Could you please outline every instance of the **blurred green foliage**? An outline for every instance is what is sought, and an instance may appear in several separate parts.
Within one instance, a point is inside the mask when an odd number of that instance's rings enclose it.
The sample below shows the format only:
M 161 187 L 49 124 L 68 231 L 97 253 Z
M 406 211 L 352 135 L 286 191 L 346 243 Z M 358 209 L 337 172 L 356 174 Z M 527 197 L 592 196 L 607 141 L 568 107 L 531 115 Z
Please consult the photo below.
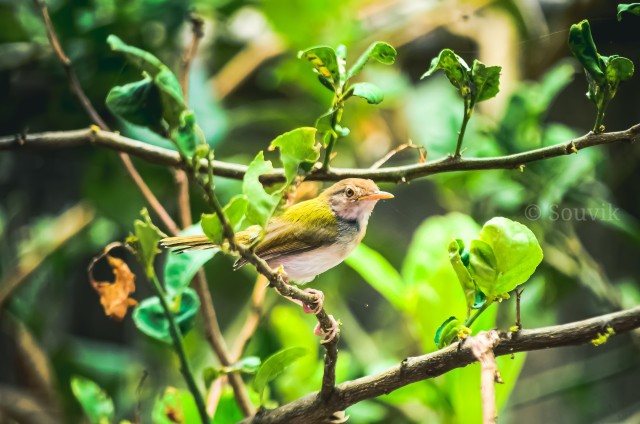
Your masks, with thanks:
M 451 4 L 399 2 L 390 8 L 382 1 L 189 1 L 53 0 L 48 2 L 55 27 L 89 97 L 116 130 L 149 143 L 175 149 L 167 124 L 156 133 L 135 125 L 163 119 L 194 135 L 196 122 L 218 159 L 249 164 L 262 149 L 261 168 L 278 157 L 268 150 L 270 140 L 295 128 L 313 125 L 331 102 L 331 95 L 295 52 L 313 45 L 348 45 L 355 58 L 380 38 L 398 48 L 398 59 L 393 67 L 369 66 L 353 78 L 356 85 L 365 80 L 379 87 L 379 92 L 361 84 L 359 94 L 376 101 L 382 93 L 386 101 L 375 107 L 351 101 L 340 128 L 350 128 L 336 147 L 332 166 L 367 166 L 407 139 L 427 148 L 429 160 L 453 154 L 463 117 L 457 91 L 441 78 L 418 82 L 433 56 L 450 47 L 469 63 L 476 58 L 503 66 L 500 94 L 479 105 L 466 131 L 463 156 L 491 156 L 515 153 L 570 140 L 594 127 L 583 78 L 577 74 L 567 43 L 569 26 L 589 15 L 601 51 L 612 49 L 636 62 L 639 39 L 633 14 L 617 24 L 613 5 L 542 3 L 543 20 L 516 3 L 500 2 L 485 8 L 501 17 L 489 23 L 473 11 L 464 18 L 438 18 Z M 448 316 L 466 317 L 468 305 L 448 256 L 451 239 L 476 239 L 482 222 L 501 215 L 529 226 L 546 254 L 540 269 L 526 285 L 521 306 L 525 327 L 548 325 L 639 304 L 640 292 L 635 265 L 640 243 L 640 209 L 635 182 L 640 175 L 637 148 L 622 145 L 582 150 L 576 155 L 530 164 L 523 169 L 439 174 L 421 182 L 396 186 L 396 199 L 377 208 L 366 240 L 343 265 L 311 283 L 325 292 L 327 309 L 343 322 L 337 374 L 338 382 L 383 370 L 409 356 L 435 351 L 435 331 Z M 108 242 L 126 237 L 144 202 L 111 152 L 88 147 L 73 150 L 0 154 L 0 285 L 17 276 L 25 282 L 3 303 L 23 323 L 47 357 L 58 399 L 40 401 L 42 410 L 57 405 L 61 422 L 81 422 L 85 401 L 71 388 L 74 374 L 93 379 L 103 391 L 87 383 L 82 391 L 102 398 L 109 393 L 115 405 L 114 422 L 134 418 L 139 402 L 144 416 L 166 423 L 168 408 L 190 423 L 198 413 L 193 399 L 183 386 L 175 356 L 159 342 L 140 336 L 130 319 L 117 324 L 105 318 L 85 276 L 86 263 Z M 621 420 L 638 412 L 633 386 L 640 376 L 637 352 L 627 336 L 615 336 L 604 347 L 625 364 L 621 371 L 608 366 L 617 361 L 588 349 L 533 353 L 497 358 L 504 385 L 497 386 L 497 402 L 506 422 L 531 423 L 549 421 L 548 410 L 562 423 Z M 50 49 L 39 15 L 30 2 L 0 2 L 0 127 L 2 134 L 84 128 L 90 123 L 70 91 L 63 70 Z M 348 408 L 351 423 L 480 422 L 479 366 L 473 365 Z M 283 349 L 300 348 L 307 352 L 264 386 L 267 407 L 294 400 L 320 388 L 323 352 L 311 330 L 316 323 L 296 306 L 267 295 L 263 320 L 242 357 L 266 358 Z M 109 113 L 108 92 L 114 87 L 134 93 L 143 105 L 154 105 L 154 91 L 140 71 L 109 50 L 106 40 L 109 33 L 150 53 L 176 73 L 190 32 L 186 18 L 192 8 L 206 20 L 206 35 L 192 69 L 188 105 L 194 115 L 170 114 L 151 106 L 142 118 L 128 114 L 129 103 L 116 103 L 115 111 L 133 125 Z M 163 268 L 165 289 L 177 297 L 186 287 L 196 263 L 204 263 L 221 324 L 232 342 L 247 313 L 254 272 L 248 268 L 233 274 L 229 258 L 198 252 L 156 260 L 156 271 Z M 640 121 L 637 104 L 638 81 L 631 77 L 609 105 L 606 129 L 626 128 Z M 136 166 L 170 213 L 176 211 L 174 179 L 168 170 L 136 160 Z M 198 377 L 208 368 L 220 369 L 204 338 L 198 317 L 183 342 Z M 509 327 L 514 321 L 513 300 L 487 309 L 473 325 L 473 330 Z M 42 390 L 20 368 L 2 367 L 0 381 L 15 386 L 26 399 Z M 228 386 L 222 393 L 213 423 L 229 423 L 242 418 Z M 24 363 L 28 355 L 18 348 L 19 338 L 4 332 L 0 357 L 4 363 Z M 62 219 L 61 213 L 82 199 L 95 216 L 86 227 Z M 248 71 L 234 90 L 219 98 L 221 69 L 235 60 L 235 75 Z M 241 182 L 216 178 L 216 191 L 225 205 L 242 191 Z M 472 32 L 474 22 L 484 29 L 514 27 L 515 40 L 495 35 L 488 44 Z M 248 46 L 265 40 L 282 53 L 264 60 Z M 614 220 L 603 212 L 588 220 L 563 211 L 620 209 Z M 504 51 L 521 63 L 519 70 L 494 60 L 487 51 Z M 191 193 L 194 218 L 207 210 L 196 186 Z M 140 282 L 135 298 L 144 299 L 153 294 L 149 286 Z M 390 164 L 415 163 L 415 158 L 402 152 Z M 537 34 L 533 22 L 548 22 L 550 31 Z M 295 166 L 283 164 L 296 171 L 307 156 L 293 154 Z M 69 229 L 64 245 L 54 244 L 63 227 Z M 255 220 L 262 222 L 277 202 L 273 201 Z M 249 383 L 253 403 L 262 401 Z M 25 276 L 34 258 L 42 262 Z M 431 30 L 457 23 L 459 29 Z M 144 369 L 150 374 L 138 390 Z M 537 373 L 547 369 L 553 379 Z

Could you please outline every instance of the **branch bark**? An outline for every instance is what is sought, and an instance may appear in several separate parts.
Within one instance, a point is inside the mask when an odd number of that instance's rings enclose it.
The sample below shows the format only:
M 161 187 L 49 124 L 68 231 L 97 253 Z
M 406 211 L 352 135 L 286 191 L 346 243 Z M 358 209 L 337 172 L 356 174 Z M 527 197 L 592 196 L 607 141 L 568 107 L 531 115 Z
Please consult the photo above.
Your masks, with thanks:
M 323 400 L 316 392 L 273 410 L 261 410 L 256 415 L 241 422 L 245 424 L 269 424 L 284 423 L 291 424 L 302 423 L 307 424 L 324 423 L 335 413 L 364 400 L 378 397 L 415 382 L 436 377 L 446 373 L 453 369 L 463 367 L 477 361 L 470 347 L 458 342 L 448 347 L 422 356 L 407 358 L 397 365 L 379 374 L 364 377 L 338 385 L 329 399 Z M 588 343 L 610 328 L 619 334 L 640 328 L 640 306 L 630 309 L 566 324 L 529 330 L 521 330 L 517 332 L 499 333 L 500 337 L 493 351 L 496 356 L 509 355 L 513 353 L 584 344 Z
M 375 169 L 332 168 L 328 171 L 314 169 L 305 176 L 305 181 L 338 181 L 345 178 L 365 178 L 380 182 L 389 182 L 400 183 L 431 175 L 448 172 L 496 169 L 517 169 L 529 163 L 575 153 L 583 149 L 595 146 L 623 142 L 633 142 L 640 139 L 640 123 L 625 130 L 598 134 L 589 133 L 577 138 L 550 146 L 505 156 L 482 158 L 462 158 L 446 157 L 422 163 Z M 155 146 L 111 132 L 92 129 L 77 130 L 31 134 L 22 134 L 0 137 L 0 150 L 44 149 L 49 148 L 65 148 L 89 144 L 94 144 L 114 150 L 130 154 L 156 164 L 178 168 L 184 167 L 176 151 Z M 214 175 L 233 179 L 242 179 L 248 166 L 213 160 Z M 261 181 L 266 184 L 271 184 L 284 181 L 284 171 L 279 167 L 272 173 L 261 176 Z M 207 164 L 203 159 L 201 169 L 206 170 Z

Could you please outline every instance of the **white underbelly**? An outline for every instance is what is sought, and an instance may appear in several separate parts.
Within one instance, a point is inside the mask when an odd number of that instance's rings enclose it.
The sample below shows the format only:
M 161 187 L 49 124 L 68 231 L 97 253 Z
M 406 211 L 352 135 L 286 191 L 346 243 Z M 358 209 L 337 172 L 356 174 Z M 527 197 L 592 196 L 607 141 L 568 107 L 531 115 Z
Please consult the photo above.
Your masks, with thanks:
M 333 245 L 298 254 L 286 256 L 268 262 L 271 267 L 275 269 L 282 265 L 290 281 L 300 284 L 308 283 L 318 275 L 334 267 L 343 261 L 348 255 L 353 250 L 347 247 L 340 248 Z

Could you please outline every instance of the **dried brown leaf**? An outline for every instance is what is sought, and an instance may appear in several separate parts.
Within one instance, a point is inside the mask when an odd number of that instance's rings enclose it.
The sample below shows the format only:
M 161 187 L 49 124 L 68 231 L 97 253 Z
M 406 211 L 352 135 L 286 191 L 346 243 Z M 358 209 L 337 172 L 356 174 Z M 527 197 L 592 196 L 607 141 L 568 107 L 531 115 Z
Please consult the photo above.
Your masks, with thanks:
M 107 260 L 112 269 L 115 278 L 114 282 L 99 282 L 94 279 L 91 272 L 89 273 L 92 285 L 100 296 L 100 301 L 107 316 L 117 320 L 122 320 L 125 316 L 129 307 L 137 306 L 138 302 L 128 296 L 135 291 L 135 276 L 125 262 L 118 258 L 106 254 Z

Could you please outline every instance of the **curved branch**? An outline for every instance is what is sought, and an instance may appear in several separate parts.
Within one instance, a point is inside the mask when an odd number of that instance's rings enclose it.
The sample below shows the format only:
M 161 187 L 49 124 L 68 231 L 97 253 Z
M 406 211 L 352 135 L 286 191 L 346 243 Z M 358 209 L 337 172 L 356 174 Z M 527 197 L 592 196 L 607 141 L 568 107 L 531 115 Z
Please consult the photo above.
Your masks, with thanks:
M 478 158 L 463 158 L 447 157 L 422 163 L 375 169 L 332 168 L 328 172 L 316 168 L 306 175 L 305 179 L 309 181 L 336 181 L 346 178 L 366 178 L 381 182 L 404 182 L 430 175 L 447 172 L 495 169 L 516 169 L 529 163 L 556 157 L 568 155 L 593 146 L 623 142 L 633 142 L 640 138 L 640 123 L 625 130 L 598 134 L 590 133 L 569 141 L 520 153 L 498 157 Z M 91 128 L 87 129 L 0 137 L 0 150 L 17 150 L 31 148 L 36 149 L 72 147 L 91 143 L 136 156 L 152 163 L 179 168 L 183 167 L 178 153 L 172 150 L 155 146 L 114 133 Z M 247 169 L 245 165 L 217 161 L 213 161 L 215 175 L 235 179 L 242 179 Z M 261 181 L 266 184 L 284 181 L 284 173 L 282 169 L 276 169 L 274 173 L 261 176 Z M 207 163 L 204 159 L 200 168 L 207 170 Z
M 377 397 L 415 382 L 436 377 L 456 368 L 460 368 L 477 361 L 469 347 L 458 342 L 448 347 L 432 353 L 403 360 L 400 364 L 381 373 L 364 377 L 338 385 L 330 398 L 324 402 L 316 393 L 309 395 L 273 410 L 261 410 L 254 417 L 246 419 L 241 423 L 248 424 L 302 423 L 307 424 L 326 422 L 333 414 L 361 401 Z M 521 352 L 575 345 L 586 344 L 611 328 L 618 334 L 640 328 L 640 305 L 634 308 L 567 324 L 515 332 L 500 333 L 500 339 L 494 350 L 496 357 Z

